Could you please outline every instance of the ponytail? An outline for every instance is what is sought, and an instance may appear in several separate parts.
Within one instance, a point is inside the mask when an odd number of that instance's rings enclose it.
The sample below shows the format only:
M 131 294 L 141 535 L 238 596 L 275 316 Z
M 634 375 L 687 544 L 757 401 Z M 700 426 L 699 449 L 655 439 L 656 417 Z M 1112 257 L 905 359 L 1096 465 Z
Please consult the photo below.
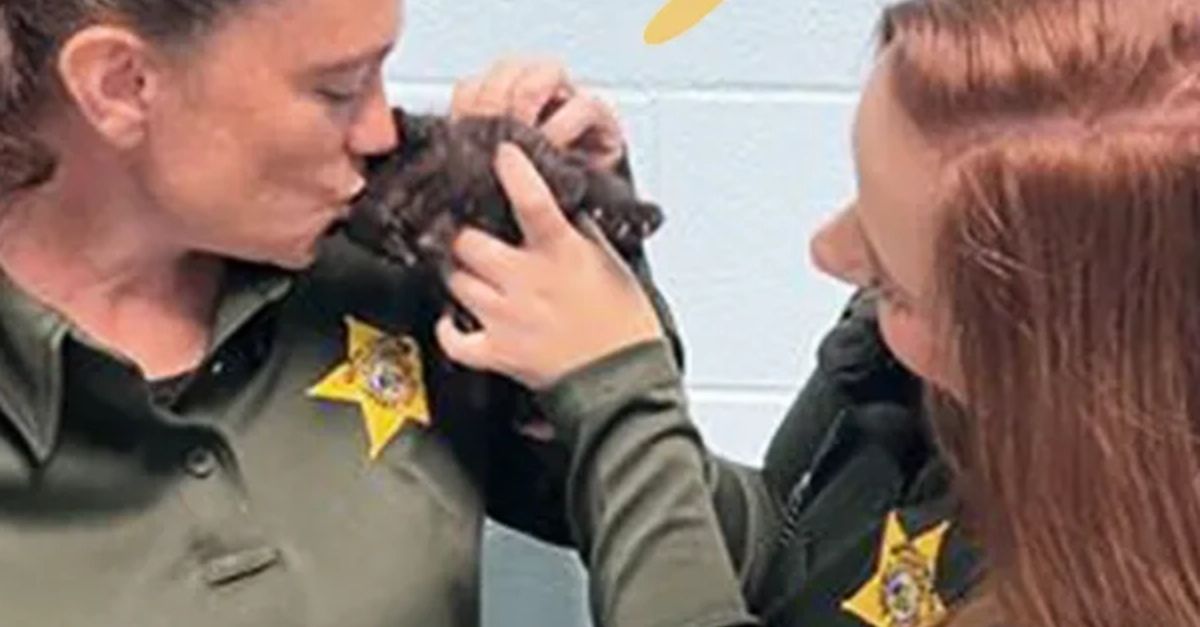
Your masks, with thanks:
M 31 135 L 31 120 L 39 89 L 37 59 L 33 58 L 33 50 L 30 44 L 39 44 L 39 38 L 27 36 L 27 30 L 16 10 L 4 0 L 0 0 L 0 51 L 0 200 L 12 193 L 44 183 L 54 174 L 55 160 L 49 150 Z

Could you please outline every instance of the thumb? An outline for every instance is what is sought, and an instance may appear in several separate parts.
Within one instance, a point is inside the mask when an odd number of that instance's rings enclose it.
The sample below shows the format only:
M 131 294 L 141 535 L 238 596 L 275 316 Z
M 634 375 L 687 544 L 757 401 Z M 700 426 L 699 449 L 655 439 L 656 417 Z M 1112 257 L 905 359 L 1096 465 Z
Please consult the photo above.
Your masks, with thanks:
M 527 246 L 533 247 L 556 240 L 572 232 L 572 227 L 563 214 L 547 184 L 530 160 L 517 145 L 505 142 L 499 147 L 494 166 L 500 182 L 512 204 L 515 218 L 521 230 Z

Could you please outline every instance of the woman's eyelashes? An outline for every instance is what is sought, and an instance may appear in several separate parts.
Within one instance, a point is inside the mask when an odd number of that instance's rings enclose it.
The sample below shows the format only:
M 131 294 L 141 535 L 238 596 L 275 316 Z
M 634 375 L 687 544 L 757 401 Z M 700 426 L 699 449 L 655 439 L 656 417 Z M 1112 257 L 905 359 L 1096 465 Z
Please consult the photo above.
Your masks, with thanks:
M 363 99 L 368 93 L 377 79 L 380 70 L 371 66 L 363 68 L 344 72 L 322 79 L 314 89 L 314 93 L 322 100 L 328 104 L 336 106 L 343 106 L 355 104 Z
M 342 106 L 352 104 L 360 99 L 362 95 L 362 90 L 329 87 L 319 87 L 314 91 L 318 96 L 329 105 Z

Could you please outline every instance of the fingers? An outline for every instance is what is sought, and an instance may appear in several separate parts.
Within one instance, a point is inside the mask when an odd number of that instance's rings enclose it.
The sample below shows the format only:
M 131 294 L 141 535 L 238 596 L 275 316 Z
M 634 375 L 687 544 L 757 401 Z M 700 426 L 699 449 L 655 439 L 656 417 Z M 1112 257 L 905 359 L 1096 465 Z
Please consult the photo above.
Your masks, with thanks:
M 590 216 L 585 214 L 578 218 L 578 228 L 581 233 L 589 239 L 607 247 L 608 241 L 603 231 L 597 222 Z
M 615 112 L 602 100 L 592 95 L 579 95 L 570 99 L 552 116 L 542 125 L 541 130 L 551 143 L 561 149 L 568 148 L 583 138 L 585 134 L 596 129 L 610 129 L 616 126 Z
M 514 214 L 528 247 L 534 247 L 559 240 L 574 231 L 559 207 L 547 185 L 525 154 L 514 144 L 504 143 L 499 148 L 495 162 L 495 168 L 501 183 L 513 206 Z
M 582 235 L 595 244 L 605 255 L 611 261 L 622 267 L 627 267 L 627 263 L 612 244 L 599 225 L 592 218 L 585 215 L 579 220 L 578 229 Z
M 482 79 L 475 77 L 458 81 L 454 88 L 451 101 L 451 118 L 456 119 L 474 114 L 473 110 L 476 102 L 479 98 L 479 94 L 482 87 Z
M 576 149 L 587 155 L 590 165 L 602 169 L 610 168 L 619 162 L 624 150 L 622 132 L 613 108 L 601 98 L 576 90 L 565 67 L 555 60 L 513 58 L 497 62 L 482 75 L 460 81 L 455 87 L 451 107 L 451 118 L 455 120 L 470 116 L 492 117 L 509 116 L 527 125 L 540 128 L 552 145 L 562 149 Z
M 607 270 L 617 276 L 621 276 L 626 281 L 640 286 L 640 282 L 629 262 L 613 245 L 603 232 L 601 228 L 594 220 L 587 216 L 583 216 L 578 223 L 578 231 L 597 248 L 606 265 Z
M 511 115 L 526 125 L 536 126 L 544 112 L 553 104 L 560 101 L 565 102 L 573 95 L 574 91 L 570 84 L 570 79 L 564 66 L 553 61 L 531 66 L 519 80 L 512 93 L 512 104 Z
M 463 270 L 458 270 L 450 273 L 445 279 L 446 286 L 453 297 L 464 307 L 477 317 L 490 318 L 499 314 L 502 310 L 504 301 L 500 291 L 483 280 Z
M 467 227 L 458 234 L 451 245 L 451 252 L 455 261 L 460 267 L 493 286 L 501 285 L 504 279 L 515 274 L 520 263 L 520 254 L 518 250 L 501 240 L 475 228 Z
M 495 116 L 510 115 L 527 124 L 534 125 L 553 103 L 566 100 L 574 94 L 567 71 L 561 63 L 552 60 L 512 58 L 502 60 L 494 64 L 481 76 L 463 80 L 456 85 L 452 99 L 452 116 L 456 118 L 466 116 Z
M 451 315 L 445 314 L 438 320 L 435 331 L 439 343 L 446 355 L 454 361 L 469 368 L 482 371 L 491 369 L 491 363 L 486 334 L 478 333 L 465 333 L 457 328 Z
M 498 62 L 485 73 L 475 104 L 475 109 L 478 115 L 493 116 L 507 115 L 510 110 L 514 91 L 518 81 L 528 69 L 527 63 L 516 59 L 506 59 Z

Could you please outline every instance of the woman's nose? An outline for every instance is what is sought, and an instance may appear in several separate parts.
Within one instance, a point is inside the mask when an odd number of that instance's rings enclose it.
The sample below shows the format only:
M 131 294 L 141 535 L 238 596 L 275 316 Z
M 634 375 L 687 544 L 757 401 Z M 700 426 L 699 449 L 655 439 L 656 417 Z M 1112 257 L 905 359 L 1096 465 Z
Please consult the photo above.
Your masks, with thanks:
M 349 133 L 349 151 L 356 156 L 369 156 L 385 154 L 394 150 L 398 144 L 398 131 L 382 85 L 382 80 L 379 80 L 368 101 L 364 103 Z
M 864 243 L 854 210 L 850 208 L 841 211 L 820 228 L 810 241 L 810 255 L 814 264 L 820 271 L 846 283 L 857 286 L 865 286 L 871 281 L 870 268 Z

